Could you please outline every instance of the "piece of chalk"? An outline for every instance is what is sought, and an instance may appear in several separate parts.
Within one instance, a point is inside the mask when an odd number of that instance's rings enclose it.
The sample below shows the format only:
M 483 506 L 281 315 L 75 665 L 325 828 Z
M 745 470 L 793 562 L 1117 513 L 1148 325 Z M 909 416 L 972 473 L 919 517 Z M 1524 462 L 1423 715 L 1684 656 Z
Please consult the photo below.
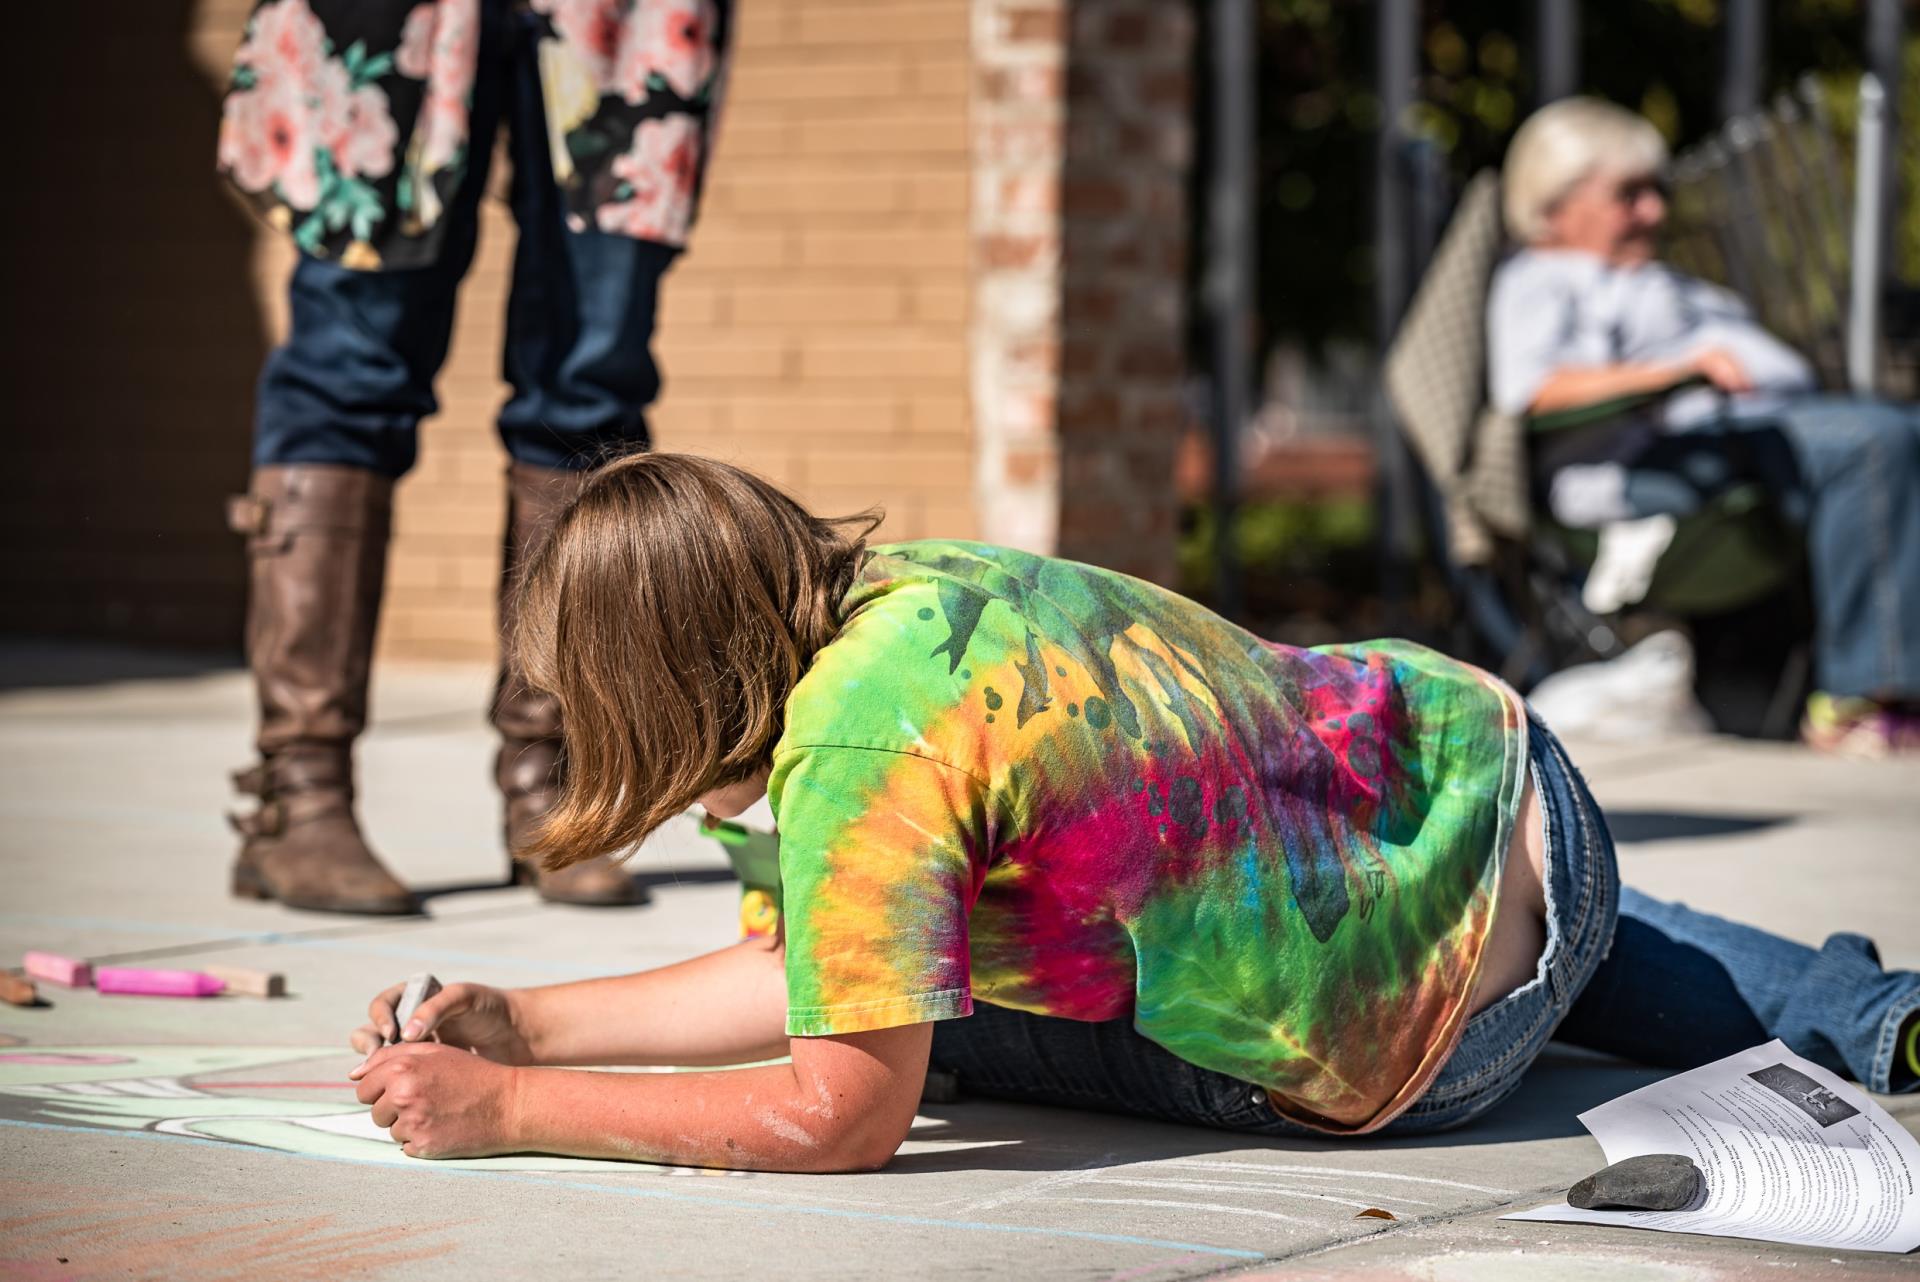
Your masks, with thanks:
M 25 977 L 11 973 L 0 973 L 0 1001 L 17 1006 L 33 1006 L 38 1004 L 38 995 L 34 983 Z
M 265 998 L 285 996 L 285 979 L 284 974 L 238 967 L 206 966 L 203 972 L 225 983 L 227 994 Z
M 23 969 L 30 978 L 74 988 L 83 988 L 92 986 L 92 966 L 86 961 L 40 951 L 30 951 L 24 954 Z
M 422 972 L 409 976 L 395 1012 L 396 1028 L 396 1042 L 400 1039 L 399 1035 L 403 1034 L 408 1021 L 412 1018 L 421 1004 L 439 992 L 443 985 L 430 973 Z
M 153 969 L 130 967 L 99 967 L 95 974 L 95 985 L 99 992 L 135 995 L 198 997 L 217 995 L 225 989 L 224 983 L 213 976 L 195 971 Z

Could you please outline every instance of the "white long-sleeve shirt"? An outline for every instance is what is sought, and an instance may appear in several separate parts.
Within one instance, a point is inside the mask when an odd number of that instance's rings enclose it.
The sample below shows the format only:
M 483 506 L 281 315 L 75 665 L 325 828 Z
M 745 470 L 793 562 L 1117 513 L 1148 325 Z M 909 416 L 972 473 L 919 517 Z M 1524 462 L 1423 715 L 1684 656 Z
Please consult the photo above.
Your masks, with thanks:
M 1507 413 L 1524 413 L 1548 378 L 1559 369 L 1684 359 L 1712 346 L 1728 348 L 1753 382 L 1757 398 L 1813 391 L 1815 384 L 1811 367 L 1798 353 L 1760 326 L 1738 295 L 1660 263 L 1618 268 L 1582 251 L 1529 249 L 1514 255 L 1497 270 L 1489 299 L 1488 336 L 1490 393 L 1493 405 Z M 1725 399 L 1708 389 L 1694 389 L 1669 398 L 1659 416 L 1665 426 L 1682 427 L 1721 411 Z
M 1725 412 L 1761 413 L 1784 397 L 1815 390 L 1812 367 L 1797 353 L 1762 327 L 1738 295 L 1659 263 L 1620 268 L 1582 251 L 1529 249 L 1512 256 L 1495 273 L 1488 306 L 1489 395 L 1494 407 L 1509 413 L 1525 413 L 1549 378 L 1561 369 L 1680 360 L 1716 346 L 1729 350 L 1754 384 L 1754 392 L 1732 399 L 1712 388 L 1695 387 L 1671 395 L 1608 443 L 1596 443 L 1592 460 L 1556 469 L 1548 495 L 1549 508 L 1564 525 L 1592 528 L 1635 516 L 1626 501 L 1627 465 L 1656 430 L 1682 430 Z

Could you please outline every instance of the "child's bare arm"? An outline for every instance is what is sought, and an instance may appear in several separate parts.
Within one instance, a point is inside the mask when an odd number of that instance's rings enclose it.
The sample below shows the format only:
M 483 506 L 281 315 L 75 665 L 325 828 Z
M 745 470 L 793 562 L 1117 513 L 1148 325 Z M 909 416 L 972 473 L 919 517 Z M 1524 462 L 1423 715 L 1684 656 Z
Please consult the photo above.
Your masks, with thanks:
M 534 1151 L 717 1167 L 823 1173 L 874 1169 L 886 1163 L 907 1134 L 923 1087 L 932 1025 L 922 1024 L 837 1037 L 793 1039 L 791 1064 L 718 1072 L 637 1075 L 504 1067 L 438 1044 L 412 1044 L 383 1051 L 359 1080 L 359 1097 L 414 1157 L 458 1157 L 517 1151 Z
M 356 1049 L 369 1054 L 392 1040 L 413 1043 L 436 1039 L 506 1064 L 604 1065 L 613 1064 L 701 1066 L 746 1063 L 787 1055 L 784 950 L 776 940 L 754 939 L 688 961 L 642 973 L 528 989 L 505 990 L 457 982 L 422 1004 L 404 1030 L 396 1026 L 393 1008 L 398 986 L 374 998 L 367 1021 L 350 1038 Z
M 680 963 L 636 974 L 513 991 L 516 1019 L 533 1051 L 533 1063 L 556 1065 L 728 1065 L 787 1055 L 784 947 L 777 939 L 750 939 Z
M 924 1083 L 932 1025 L 924 1024 L 841 1037 L 793 1039 L 792 1064 L 714 1073 L 633 1076 L 521 1069 L 514 1128 L 527 1147 L 606 1157 L 637 1157 L 683 1164 L 749 1169 L 822 1172 L 875 1169 L 890 1159 L 908 1132 Z

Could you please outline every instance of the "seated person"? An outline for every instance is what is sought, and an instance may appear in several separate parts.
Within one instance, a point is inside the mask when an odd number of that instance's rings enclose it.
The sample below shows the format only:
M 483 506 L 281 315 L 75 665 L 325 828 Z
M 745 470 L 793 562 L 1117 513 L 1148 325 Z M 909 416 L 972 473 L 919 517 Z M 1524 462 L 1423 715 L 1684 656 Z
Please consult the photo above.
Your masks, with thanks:
M 1805 359 L 1759 325 L 1739 297 L 1657 261 L 1655 243 L 1668 211 L 1661 176 L 1668 154 L 1659 133 L 1640 116 L 1599 100 L 1575 98 L 1545 106 L 1522 126 L 1510 149 L 1505 171 L 1504 212 L 1510 233 L 1522 247 L 1497 270 L 1488 305 L 1490 400 L 1503 412 L 1538 416 L 1626 398 L 1646 398 L 1646 407 L 1600 424 L 1553 433 L 1535 444 L 1535 467 L 1551 514 L 1565 526 L 1603 529 L 1603 562 L 1624 547 L 1639 555 L 1637 594 L 1630 586 L 1601 608 L 1638 598 L 1674 524 L 1733 487 L 1757 482 L 1807 539 L 1817 620 L 1816 683 L 1802 733 L 1817 748 L 1873 756 L 1920 748 L 1920 414 L 1913 406 L 1819 395 Z

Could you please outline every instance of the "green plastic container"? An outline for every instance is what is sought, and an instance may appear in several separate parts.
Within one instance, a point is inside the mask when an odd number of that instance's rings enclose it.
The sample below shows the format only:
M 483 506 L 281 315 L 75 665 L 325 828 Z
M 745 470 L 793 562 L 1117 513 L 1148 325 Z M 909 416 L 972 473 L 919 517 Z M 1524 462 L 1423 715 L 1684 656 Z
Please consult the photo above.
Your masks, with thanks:
M 701 821 L 701 830 L 722 845 L 736 874 L 743 884 L 740 918 L 743 937 L 765 937 L 777 933 L 782 902 L 781 896 L 777 833 L 761 832 L 731 821 L 709 818 Z

